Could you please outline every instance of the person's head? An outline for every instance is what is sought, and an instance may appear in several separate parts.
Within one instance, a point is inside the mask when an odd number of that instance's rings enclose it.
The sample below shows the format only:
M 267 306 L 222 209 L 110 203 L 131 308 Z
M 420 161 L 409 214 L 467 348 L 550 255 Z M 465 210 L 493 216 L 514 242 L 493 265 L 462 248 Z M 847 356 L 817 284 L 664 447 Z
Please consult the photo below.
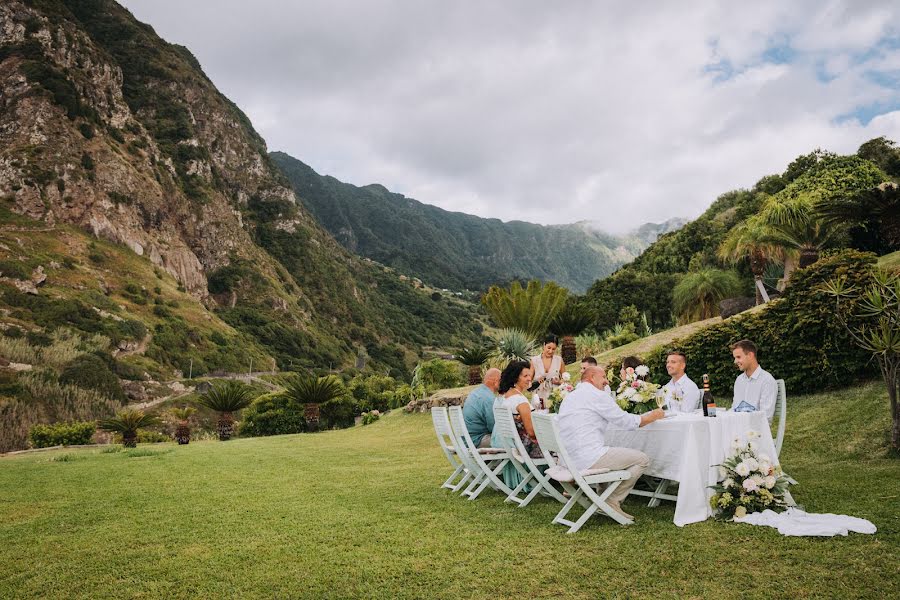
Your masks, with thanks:
M 604 390 L 608 384 L 606 373 L 604 368 L 597 366 L 588 366 L 584 371 L 580 381 L 589 383 L 600 390 Z
M 749 340 L 740 340 L 731 346 L 734 362 L 737 368 L 745 373 L 752 373 L 758 365 L 757 348 L 755 344 Z
M 511 389 L 515 388 L 522 392 L 530 386 L 532 377 L 531 378 L 530 364 L 525 361 L 513 361 L 501 372 L 498 390 L 503 395 Z
M 633 370 L 641 364 L 641 360 L 637 357 L 633 356 L 628 356 L 623 359 L 620 372 L 620 379 L 625 380 L 629 368 Z
M 497 394 L 499 388 L 501 376 L 501 371 L 496 368 L 489 368 L 486 372 L 483 378 L 483 384 Z
M 546 357 L 552 357 L 555 353 L 558 346 L 558 337 L 552 334 L 548 334 L 548 335 L 544 337 L 542 344 L 542 354 Z
M 666 370 L 669 375 L 674 378 L 679 378 L 685 374 L 686 364 L 686 356 L 684 352 L 677 350 L 673 350 L 668 352 L 666 360 Z
M 597 366 L 598 364 L 596 359 L 592 356 L 585 356 L 581 361 L 581 374 L 583 374 L 586 369 L 591 366 Z

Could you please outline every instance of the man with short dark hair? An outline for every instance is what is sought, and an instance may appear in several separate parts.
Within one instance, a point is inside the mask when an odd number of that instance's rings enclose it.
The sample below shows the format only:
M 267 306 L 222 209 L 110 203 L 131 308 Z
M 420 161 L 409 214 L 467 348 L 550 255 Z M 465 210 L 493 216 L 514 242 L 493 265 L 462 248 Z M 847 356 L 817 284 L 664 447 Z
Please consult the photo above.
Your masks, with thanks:
M 588 367 L 593 366 L 597 366 L 598 364 L 597 360 L 592 356 L 586 356 L 581 360 L 580 375 L 582 375 Z
M 678 413 L 690 413 L 699 407 L 701 393 L 698 387 L 686 374 L 686 356 L 683 351 L 673 350 L 667 353 L 666 369 L 671 378 L 669 382 L 665 387 L 667 401 L 670 411 Z
M 731 346 L 735 364 L 742 373 L 735 379 L 732 409 L 738 411 L 763 411 L 771 422 L 774 415 L 777 393 L 777 384 L 775 378 L 758 364 L 756 345 L 749 340 L 740 340 Z

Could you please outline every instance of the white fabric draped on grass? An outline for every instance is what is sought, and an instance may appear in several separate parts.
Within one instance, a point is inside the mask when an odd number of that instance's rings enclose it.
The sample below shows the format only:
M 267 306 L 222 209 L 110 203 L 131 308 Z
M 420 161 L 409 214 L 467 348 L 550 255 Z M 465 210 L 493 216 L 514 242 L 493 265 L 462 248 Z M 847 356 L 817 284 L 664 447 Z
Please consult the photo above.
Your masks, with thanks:
M 786 536 L 817 536 L 832 537 L 838 535 L 847 536 L 849 532 L 868 534 L 873 534 L 877 531 L 875 525 L 864 519 L 844 515 L 826 514 L 811 514 L 796 508 L 790 508 L 782 513 L 777 513 L 771 510 L 767 510 L 757 513 L 752 513 L 742 518 L 734 518 L 734 522 L 773 527 Z

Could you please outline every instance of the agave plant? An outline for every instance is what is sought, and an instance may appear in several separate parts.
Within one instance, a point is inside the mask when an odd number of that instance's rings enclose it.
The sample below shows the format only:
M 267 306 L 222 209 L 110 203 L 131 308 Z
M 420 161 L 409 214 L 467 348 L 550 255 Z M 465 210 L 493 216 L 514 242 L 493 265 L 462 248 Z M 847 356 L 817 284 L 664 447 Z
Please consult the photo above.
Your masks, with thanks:
M 532 338 L 542 335 L 546 332 L 552 319 L 565 303 L 569 292 L 551 281 L 543 285 L 537 281 L 530 281 L 525 288 L 517 281 L 512 283 L 509 289 L 496 286 L 492 286 L 482 298 L 482 304 L 495 322 L 501 327 L 519 329 Z
M 490 364 L 492 367 L 503 368 L 513 360 L 521 360 L 528 361 L 530 357 L 538 353 L 536 342 L 533 338 L 520 329 L 503 329 L 498 332 L 496 336 L 497 342 L 497 348 L 491 353 Z
M 483 346 L 474 346 L 469 348 L 465 348 L 456 354 L 456 359 L 464 365 L 469 367 L 468 372 L 468 381 L 469 385 L 476 385 L 482 382 L 482 366 L 490 357 L 491 352 L 489 347 Z
M 238 381 L 229 381 L 223 384 L 217 384 L 199 398 L 198 403 L 219 413 L 219 417 L 217 425 L 218 436 L 221 441 L 227 441 L 232 437 L 234 429 L 234 420 L 233 413 L 247 407 L 252 400 L 252 392 L 250 388 Z
M 562 359 L 565 364 L 571 364 L 577 360 L 575 337 L 583 331 L 591 322 L 591 317 L 586 311 L 575 303 L 570 301 L 557 314 L 550 325 L 550 330 L 562 339 L 561 349 Z
M 320 413 L 319 409 L 321 405 L 333 399 L 341 397 L 345 392 L 343 385 L 340 380 L 333 376 L 317 377 L 313 375 L 299 375 L 287 383 L 285 394 L 296 403 L 305 405 L 305 418 L 309 427 L 314 429 L 318 427 Z
M 125 409 L 117 413 L 115 417 L 103 420 L 98 423 L 98 428 L 111 432 L 122 434 L 124 448 L 134 448 L 137 444 L 137 435 L 138 429 L 159 424 L 160 420 L 156 416 L 149 415 L 140 410 Z
M 175 431 L 175 438 L 179 445 L 185 445 L 189 443 L 191 434 L 190 419 L 192 415 L 197 411 L 192 407 L 183 407 L 181 408 L 174 408 L 170 411 L 177 423 Z
M 608 349 L 608 345 L 601 336 L 595 333 L 586 333 L 576 337 L 575 341 L 578 354 L 583 357 L 588 356 L 595 356 L 602 353 Z

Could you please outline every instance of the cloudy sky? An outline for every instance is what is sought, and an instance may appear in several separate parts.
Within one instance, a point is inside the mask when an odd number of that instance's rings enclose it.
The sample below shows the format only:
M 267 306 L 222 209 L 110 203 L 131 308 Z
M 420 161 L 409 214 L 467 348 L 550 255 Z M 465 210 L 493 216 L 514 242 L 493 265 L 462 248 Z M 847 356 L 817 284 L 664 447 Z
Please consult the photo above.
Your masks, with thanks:
M 429 204 L 488 217 L 547 223 L 600 220 L 613 232 L 648 221 L 697 216 L 722 192 L 751 185 L 763 175 L 782 171 L 790 159 L 819 147 L 842 153 L 853 153 L 864 140 L 883 135 L 900 143 L 900 2 L 599 2 L 386 0 L 277 2 L 270 0 L 124 0 L 124 5 L 169 41 L 189 46 L 215 84 L 247 113 L 272 150 L 283 150 L 323 173 L 357 185 L 377 183 Z

